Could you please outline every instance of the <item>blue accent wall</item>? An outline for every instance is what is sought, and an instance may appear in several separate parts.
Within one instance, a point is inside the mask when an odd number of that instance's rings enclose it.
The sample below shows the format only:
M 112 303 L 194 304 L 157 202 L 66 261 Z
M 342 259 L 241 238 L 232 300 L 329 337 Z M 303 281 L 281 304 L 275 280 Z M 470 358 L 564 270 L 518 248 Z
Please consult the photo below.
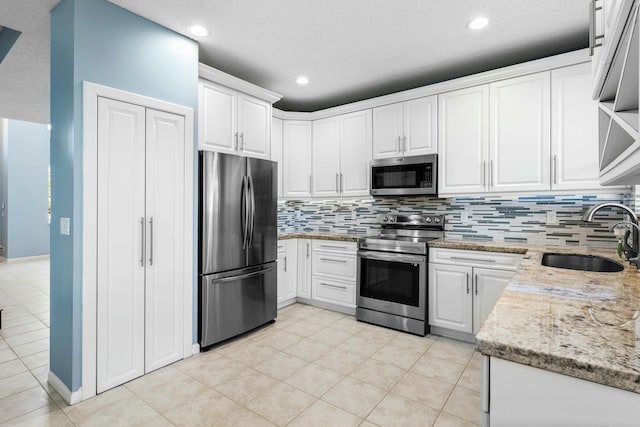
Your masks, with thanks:
M 105 0 L 62 0 L 51 13 L 51 59 L 52 187 L 51 270 L 51 327 L 50 370 L 73 392 L 81 387 L 82 327 L 82 190 L 82 81 L 88 81 L 182 105 L 197 110 L 198 58 L 197 44 L 192 40 L 129 12 Z M 59 217 L 71 217 L 71 236 L 59 235 Z
M 7 258 L 16 258 L 49 254 L 48 197 L 49 137 L 48 125 L 15 120 L 8 120 L 7 144 L 8 148 L 6 163 L 7 173 L 7 203 L 6 207 L 7 223 Z

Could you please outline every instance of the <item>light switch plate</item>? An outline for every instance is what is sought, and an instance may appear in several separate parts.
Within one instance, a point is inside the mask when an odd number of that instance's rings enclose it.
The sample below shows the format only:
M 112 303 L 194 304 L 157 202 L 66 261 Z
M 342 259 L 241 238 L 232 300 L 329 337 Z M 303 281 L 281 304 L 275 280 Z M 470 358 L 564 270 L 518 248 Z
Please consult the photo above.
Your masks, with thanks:
M 62 217 L 60 219 L 60 234 L 63 235 L 70 235 L 70 218 Z
M 557 216 L 555 211 L 548 211 L 546 214 L 546 224 L 549 225 L 557 225 L 558 223 Z

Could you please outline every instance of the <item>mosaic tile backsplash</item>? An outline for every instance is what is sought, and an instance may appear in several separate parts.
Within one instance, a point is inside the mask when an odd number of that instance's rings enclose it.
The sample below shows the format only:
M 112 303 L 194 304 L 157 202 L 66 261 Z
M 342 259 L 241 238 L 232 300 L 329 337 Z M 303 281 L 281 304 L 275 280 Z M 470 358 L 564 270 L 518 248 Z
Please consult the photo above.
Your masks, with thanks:
M 610 229 L 612 225 L 626 218 L 620 210 L 604 209 L 597 213 L 595 222 L 585 223 L 580 219 L 586 210 L 597 203 L 608 202 L 622 203 L 633 207 L 635 203 L 635 191 L 607 194 L 536 195 L 519 197 L 507 196 L 490 196 L 450 198 L 445 199 L 421 197 L 325 200 L 282 200 L 278 202 L 278 225 L 280 233 L 305 232 L 365 234 L 374 234 L 378 232 L 377 215 L 391 213 L 445 214 L 445 237 L 450 239 L 508 241 L 535 244 L 579 245 L 605 247 L 615 247 L 616 239 Z M 546 224 L 549 211 L 556 213 L 558 225 Z M 463 223 L 461 218 L 463 211 L 469 219 Z

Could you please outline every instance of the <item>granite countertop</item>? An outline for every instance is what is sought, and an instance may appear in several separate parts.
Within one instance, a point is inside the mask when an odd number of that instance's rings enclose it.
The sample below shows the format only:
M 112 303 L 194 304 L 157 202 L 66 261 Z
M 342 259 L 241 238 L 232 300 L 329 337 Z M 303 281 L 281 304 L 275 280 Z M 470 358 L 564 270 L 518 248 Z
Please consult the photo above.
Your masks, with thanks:
M 288 233 L 278 234 L 278 240 L 285 240 L 290 239 L 301 238 L 323 240 L 331 240 L 340 241 L 357 242 L 358 239 L 366 236 L 363 234 L 355 234 L 333 233 L 310 232 L 308 233 Z
M 616 250 L 565 246 L 536 246 L 528 248 L 521 264 L 476 337 L 479 351 L 487 355 L 634 392 L 640 393 L 640 272 L 624 261 L 625 269 L 618 273 L 601 273 L 577 271 L 541 266 L 543 252 L 577 253 L 602 256 L 619 260 Z M 524 248 L 515 244 L 434 241 L 432 247 L 509 252 Z

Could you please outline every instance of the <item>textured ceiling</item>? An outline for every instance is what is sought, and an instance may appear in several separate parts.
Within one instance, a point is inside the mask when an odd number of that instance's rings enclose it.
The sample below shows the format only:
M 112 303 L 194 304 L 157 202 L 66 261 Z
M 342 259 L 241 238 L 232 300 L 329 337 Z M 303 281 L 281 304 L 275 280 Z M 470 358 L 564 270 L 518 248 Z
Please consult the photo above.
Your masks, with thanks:
M 200 40 L 200 61 L 285 96 L 275 107 L 292 111 L 312 111 L 555 54 L 586 47 L 588 30 L 588 0 L 321 0 L 110 0 L 111 2 L 183 34 L 190 24 L 199 23 L 211 29 L 212 34 Z M 0 23 L 23 33 L 0 66 L 0 116 L 45 123 L 49 122 L 49 13 L 59 0 L 0 0 Z M 468 21 L 478 15 L 487 16 L 491 22 L 483 31 L 472 32 L 464 26 Z M 294 79 L 302 73 L 310 78 L 308 86 L 298 86 Z

